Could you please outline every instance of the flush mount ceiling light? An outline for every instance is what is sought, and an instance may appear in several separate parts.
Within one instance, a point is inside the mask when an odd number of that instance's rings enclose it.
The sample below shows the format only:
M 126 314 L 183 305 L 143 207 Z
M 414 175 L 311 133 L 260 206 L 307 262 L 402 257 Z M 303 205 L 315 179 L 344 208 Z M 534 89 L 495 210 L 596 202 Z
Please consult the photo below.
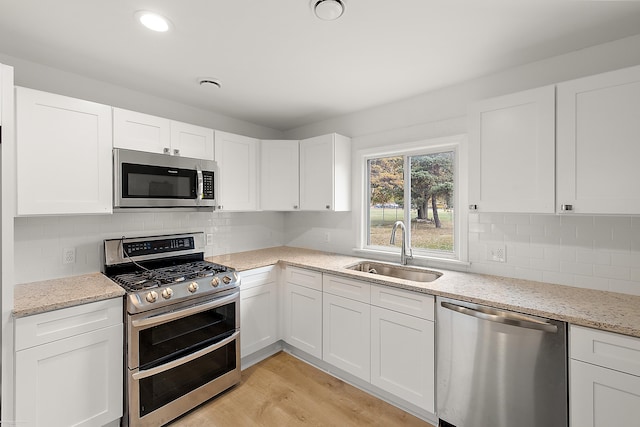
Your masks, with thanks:
M 344 12 L 344 1 L 340 0 L 312 0 L 312 4 L 313 10 L 316 16 L 320 19 L 329 21 L 338 19 Z
M 205 78 L 201 78 L 197 81 L 199 82 L 200 86 L 214 88 L 221 88 L 221 83 L 219 79 L 208 77 L 203 77 Z
M 170 27 L 168 19 L 156 13 L 147 11 L 137 11 L 135 14 L 136 19 L 143 25 L 147 28 L 154 31 L 159 32 L 164 32 L 168 31 Z

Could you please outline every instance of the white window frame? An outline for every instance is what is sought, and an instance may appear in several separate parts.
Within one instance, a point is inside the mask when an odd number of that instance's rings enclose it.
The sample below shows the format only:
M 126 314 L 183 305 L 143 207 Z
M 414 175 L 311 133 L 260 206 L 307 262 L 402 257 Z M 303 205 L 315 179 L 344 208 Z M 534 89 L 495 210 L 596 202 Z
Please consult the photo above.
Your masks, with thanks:
M 355 252 L 364 256 L 396 262 L 400 259 L 400 249 L 395 247 L 367 246 L 368 232 L 369 201 L 368 186 L 368 161 L 377 158 L 399 156 L 414 156 L 438 153 L 448 151 L 453 151 L 455 156 L 454 175 L 454 201 L 455 211 L 454 234 L 454 249 L 452 253 L 425 250 L 413 251 L 414 258 L 408 262 L 418 265 L 451 264 L 463 264 L 468 265 L 468 207 L 466 203 L 468 199 L 468 180 L 467 139 L 465 134 L 452 136 L 426 139 L 407 143 L 359 150 L 355 157 L 357 182 L 355 191 L 356 195 L 354 216 L 357 227 L 357 239 Z M 406 224 L 406 216 L 411 214 L 407 208 L 404 220 Z M 407 193 L 404 200 L 409 200 Z

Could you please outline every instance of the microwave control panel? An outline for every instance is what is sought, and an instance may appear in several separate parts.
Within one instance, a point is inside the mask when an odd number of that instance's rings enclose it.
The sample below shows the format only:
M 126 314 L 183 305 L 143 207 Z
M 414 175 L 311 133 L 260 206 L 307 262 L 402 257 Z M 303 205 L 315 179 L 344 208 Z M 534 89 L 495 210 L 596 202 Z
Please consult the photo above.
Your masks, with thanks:
M 203 171 L 203 199 L 209 199 L 214 200 L 214 173 L 209 171 Z

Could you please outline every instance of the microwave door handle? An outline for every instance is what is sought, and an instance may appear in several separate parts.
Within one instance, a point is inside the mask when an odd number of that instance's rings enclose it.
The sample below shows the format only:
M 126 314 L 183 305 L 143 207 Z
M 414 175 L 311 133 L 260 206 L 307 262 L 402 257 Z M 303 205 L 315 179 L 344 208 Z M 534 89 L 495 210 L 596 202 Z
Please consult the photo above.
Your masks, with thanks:
M 196 167 L 197 179 L 197 195 L 196 200 L 202 200 L 204 197 L 204 185 L 203 174 L 201 169 L 199 165 Z

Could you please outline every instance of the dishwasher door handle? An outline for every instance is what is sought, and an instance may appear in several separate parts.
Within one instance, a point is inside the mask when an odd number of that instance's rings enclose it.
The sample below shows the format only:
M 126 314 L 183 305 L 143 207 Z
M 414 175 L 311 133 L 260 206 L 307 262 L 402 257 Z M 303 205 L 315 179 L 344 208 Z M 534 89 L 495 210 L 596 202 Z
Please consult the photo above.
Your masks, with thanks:
M 513 326 L 544 331 L 544 332 L 557 333 L 558 329 L 556 325 L 523 315 L 485 308 L 479 310 L 450 303 L 441 300 L 441 306 L 456 312 L 481 319 Z

